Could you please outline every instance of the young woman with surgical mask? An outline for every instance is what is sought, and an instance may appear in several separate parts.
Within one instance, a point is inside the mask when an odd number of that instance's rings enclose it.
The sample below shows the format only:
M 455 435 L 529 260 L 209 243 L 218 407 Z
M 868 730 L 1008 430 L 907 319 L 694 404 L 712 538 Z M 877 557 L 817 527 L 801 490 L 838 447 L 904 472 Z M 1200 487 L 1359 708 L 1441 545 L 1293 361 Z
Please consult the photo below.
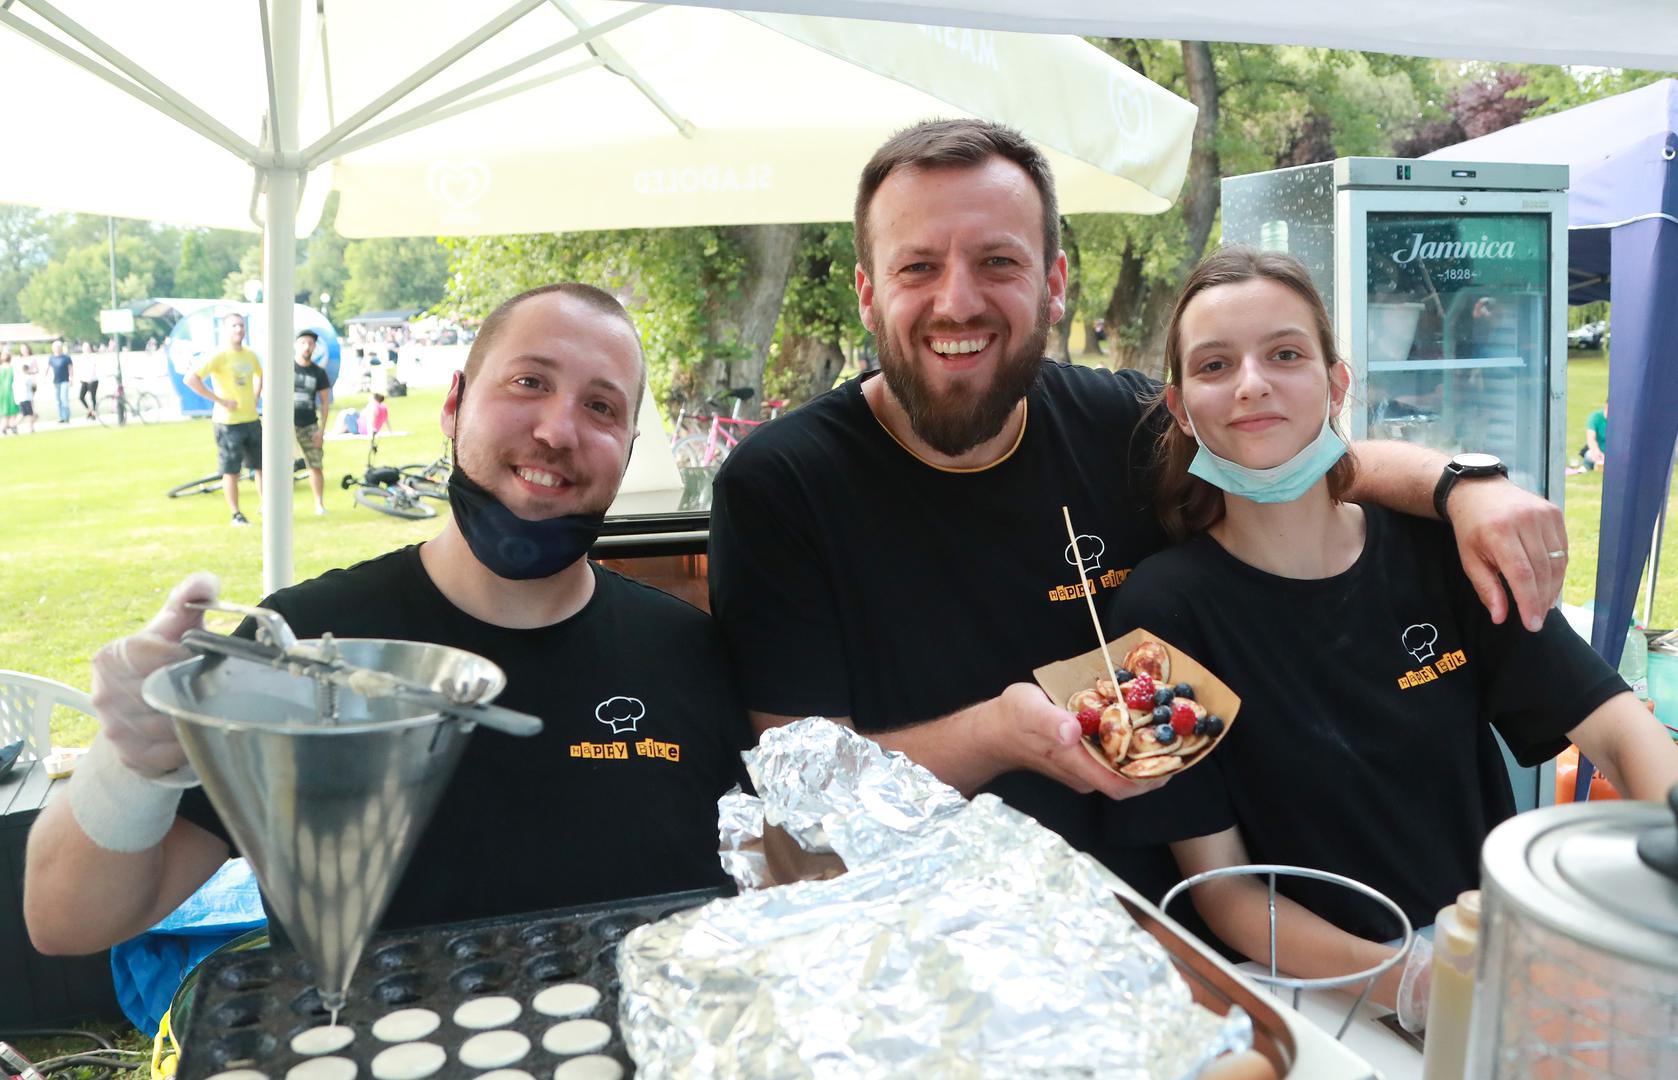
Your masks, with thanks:
M 1243 699 L 1238 718 L 1214 754 L 1158 791 L 1114 808 L 1114 829 L 1135 812 L 1176 822 L 1173 852 L 1184 875 L 1250 862 L 1308 866 L 1356 878 L 1393 898 L 1418 928 L 1477 881 L 1479 849 L 1489 829 L 1515 810 L 1494 727 L 1525 765 L 1547 760 L 1573 740 L 1629 797 L 1660 799 L 1678 778 L 1678 749 L 1618 677 L 1553 611 L 1541 632 L 1491 623 L 1461 567 L 1447 525 L 1344 501 L 1354 467 L 1334 420 L 1348 397 L 1349 369 L 1336 353 L 1329 316 L 1303 265 L 1285 254 L 1226 247 L 1205 259 L 1185 284 L 1169 325 L 1158 510 L 1177 545 L 1142 562 L 1117 591 L 1107 613 L 1110 632 L 1144 627 L 1196 658 Z M 1276 947 L 1279 968 L 1300 978 L 1347 974 L 1386 959 L 1400 929 L 1383 910 L 1341 889 L 1281 878 Z M 1269 960 L 1267 884 L 1252 876 L 1204 883 L 1191 893 L 1198 913 L 1226 944 L 1256 960 Z M 1377 1001 L 1425 997 L 1422 964 L 1396 965 L 1375 987 Z

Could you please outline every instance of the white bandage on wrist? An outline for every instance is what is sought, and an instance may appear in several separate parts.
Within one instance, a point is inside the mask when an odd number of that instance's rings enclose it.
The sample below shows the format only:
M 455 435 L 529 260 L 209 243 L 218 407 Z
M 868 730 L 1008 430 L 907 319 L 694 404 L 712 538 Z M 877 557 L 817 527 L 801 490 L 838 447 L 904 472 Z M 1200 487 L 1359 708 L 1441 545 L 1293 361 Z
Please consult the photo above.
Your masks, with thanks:
M 1427 1024 L 1433 950 L 1433 943 L 1429 938 L 1417 935 L 1407 956 L 1395 1002 L 1395 1009 L 1402 1027 L 1411 1032 L 1418 1034 L 1424 1031 Z
M 108 740 L 100 734 L 78 764 L 67 788 L 71 809 L 78 826 L 97 846 L 113 852 L 130 853 L 147 850 L 159 844 L 173 824 L 182 789 L 142 777 L 125 766 Z

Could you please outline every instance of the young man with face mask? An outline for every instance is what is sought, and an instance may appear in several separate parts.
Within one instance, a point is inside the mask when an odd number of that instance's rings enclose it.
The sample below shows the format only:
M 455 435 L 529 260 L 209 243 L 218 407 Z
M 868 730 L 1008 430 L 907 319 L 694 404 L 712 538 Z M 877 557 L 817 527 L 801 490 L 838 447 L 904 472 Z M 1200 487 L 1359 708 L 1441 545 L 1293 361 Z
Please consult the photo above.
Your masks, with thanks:
M 1065 314 L 1067 276 L 1052 177 L 1042 153 L 1012 130 L 978 120 L 925 123 L 892 137 L 865 167 L 855 204 L 859 312 L 878 345 L 882 373 L 861 376 L 762 429 L 729 456 L 714 485 L 710 554 L 711 596 L 758 729 L 810 714 L 839 718 L 911 757 L 965 793 L 989 789 L 1104 861 L 1144 893 L 1159 892 L 1177 871 L 1163 847 L 1128 847 L 1169 837 L 1105 827 L 1103 805 L 1151 788 L 1110 774 L 1083 751 L 1078 721 L 1031 683 L 1033 667 L 1086 652 L 1095 645 L 1075 556 L 1080 553 L 1098 604 L 1166 540 L 1151 506 L 1146 477 L 1159 433 L 1140 422 L 1159 385 L 1138 373 L 1051 363 L 1042 354 L 1049 327 Z M 1496 620 L 1508 611 L 1498 572 L 1509 578 L 1525 624 L 1535 626 L 1559 590 L 1565 562 L 1544 555 L 1564 546 L 1560 511 L 1498 478 L 1459 482 L 1448 504 L 1467 568 Z M 1360 443 L 1361 498 L 1426 515 L 1446 460 L 1432 451 L 1397 443 Z M 1079 534 L 1074 553 L 1062 524 L 1065 505 Z
M 639 341 L 627 315 L 609 293 L 568 283 L 534 290 L 504 303 L 485 323 L 443 409 L 442 428 L 455 444 L 450 520 L 437 538 L 280 591 L 262 602 L 285 617 L 301 639 L 321 634 L 418 640 L 467 649 L 499 664 L 509 681 L 496 703 L 543 718 L 542 734 L 518 739 L 481 727 L 475 731 L 380 925 L 406 927 L 723 884 L 717 856 L 716 800 L 737 778 L 748 729 L 712 621 L 694 608 L 585 559 L 627 467 L 646 372 Z M 169 774 L 185 762 L 168 720 L 141 704 L 137 687 L 149 671 L 184 656 L 179 637 L 201 620 L 184 603 L 216 594 L 214 579 L 196 574 L 181 585 L 146 631 L 108 646 L 95 658 L 94 703 L 103 727 L 65 797 L 47 807 L 30 838 L 24 910 L 36 946 L 48 952 L 88 952 L 136 934 L 172 910 L 229 856 L 227 835 L 201 790 L 171 788 Z

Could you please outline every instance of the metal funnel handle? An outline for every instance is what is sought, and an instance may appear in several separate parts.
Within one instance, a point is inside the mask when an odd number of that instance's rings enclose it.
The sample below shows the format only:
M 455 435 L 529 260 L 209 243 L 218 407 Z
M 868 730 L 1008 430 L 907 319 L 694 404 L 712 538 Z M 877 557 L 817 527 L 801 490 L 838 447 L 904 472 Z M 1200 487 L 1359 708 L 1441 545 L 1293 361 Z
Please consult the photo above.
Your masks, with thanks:
M 297 638 L 283 617 L 279 613 L 269 609 L 221 600 L 206 601 L 191 601 L 185 605 L 190 609 L 204 611 L 221 611 L 239 614 L 254 619 L 257 625 L 257 639 L 268 643 L 280 649 L 290 650 L 297 645 Z

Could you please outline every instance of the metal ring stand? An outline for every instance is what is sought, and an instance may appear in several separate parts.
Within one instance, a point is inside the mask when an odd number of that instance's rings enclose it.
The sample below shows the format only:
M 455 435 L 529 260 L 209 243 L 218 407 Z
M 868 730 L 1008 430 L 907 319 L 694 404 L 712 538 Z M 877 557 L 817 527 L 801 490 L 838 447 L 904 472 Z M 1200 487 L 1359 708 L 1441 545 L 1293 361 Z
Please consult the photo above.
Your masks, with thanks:
M 1364 981 L 1363 989 L 1348 1011 L 1335 1035 L 1336 1041 L 1344 1035 L 1358 1009 L 1368 997 L 1376 980 L 1391 968 L 1405 960 L 1414 944 L 1415 932 L 1403 910 L 1389 897 L 1365 884 L 1344 876 L 1311 868 L 1276 864 L 1244 864 L 1205 871 L 1181 881 L 1166 893 L 1158 907 L 1168 915 L 1171 903 L 1187 891 L 1205 882 L 1226 877 L 1268 875 L 1269 953 L 1269 975 L 1251 975 L 1257 983 L 1272 987 L 1286 987 L 1292 990 L 1292 1008 L 1297 1009 L 1303 990 L 1334 989 Z M 1276 928 L 1276 880 L 1278 876 L 1305 878 L 1335 885 L 1354 891 L 1382 905 L 1398 919 L 1403 928 L 1402 940 L 1395 953 L 1374 966 L 1343 976 L 1312 978 L 1295 978 L 1279 974 L 1277 969 Z

